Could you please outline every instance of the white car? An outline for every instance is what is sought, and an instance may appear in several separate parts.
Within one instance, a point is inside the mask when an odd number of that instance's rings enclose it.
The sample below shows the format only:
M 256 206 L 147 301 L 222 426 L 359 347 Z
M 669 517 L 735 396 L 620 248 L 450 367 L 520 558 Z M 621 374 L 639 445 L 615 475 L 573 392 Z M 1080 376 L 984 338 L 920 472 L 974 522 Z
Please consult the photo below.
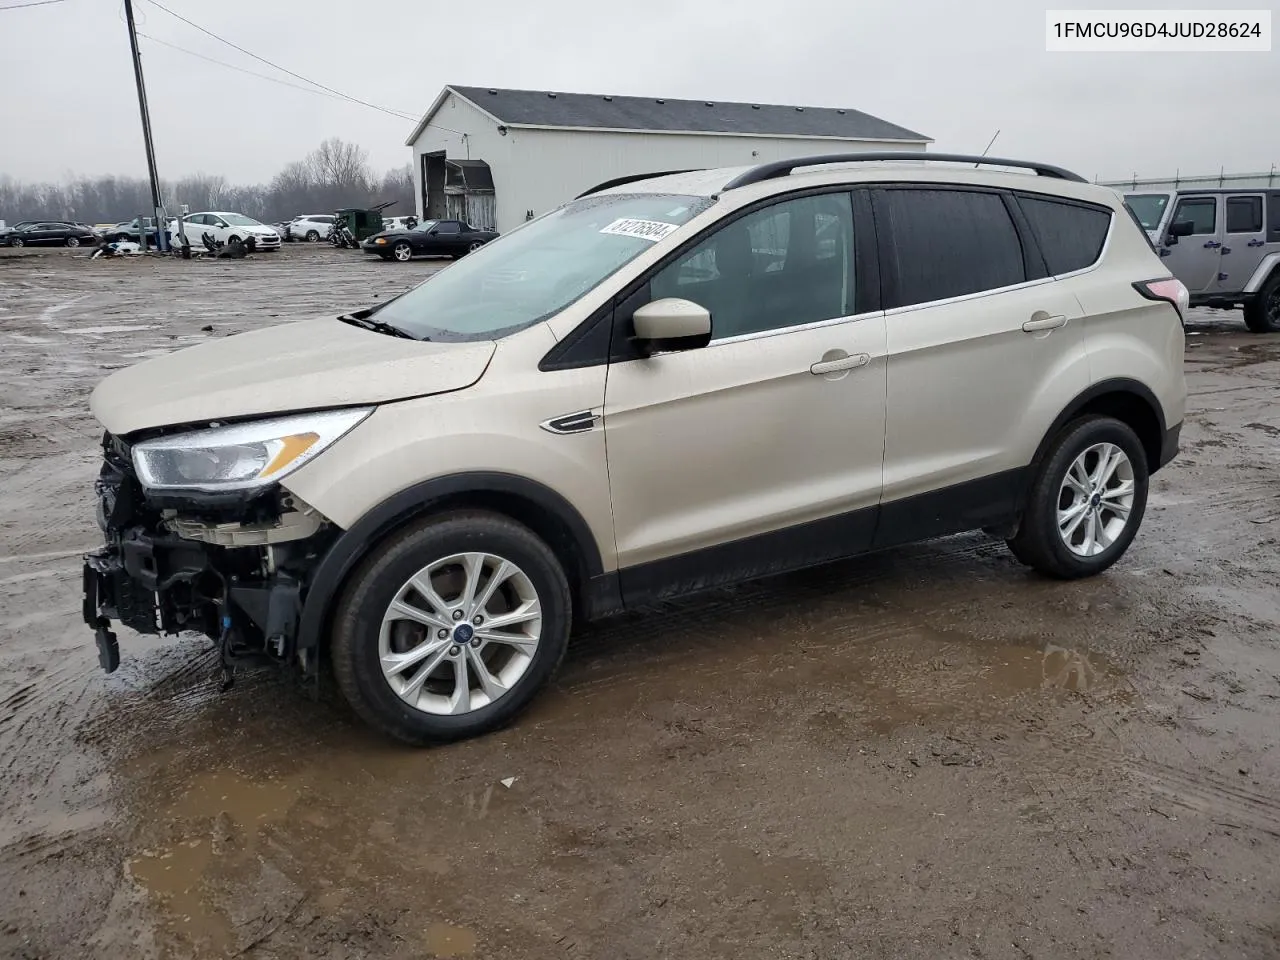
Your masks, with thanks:
M 318 214 L 314 215 L 301 215 L 293 219 L 286 228 L 286 238 L 293 241 L 303 240 L 310 242 L 319 242 L 327 237 L 336 219 L 333 214 Z
M 252 237 L 258 250 L 278 250 L 281 243 L 280 235 L 274 228 L 241 214 L 232 212 L 201 212 L 187 215 L 184 219 L 186 236 L 193 247 L 200 245 L 203 234 L 209 233 L 216 242 L 229 243 L 233 240 L 244 241 Z

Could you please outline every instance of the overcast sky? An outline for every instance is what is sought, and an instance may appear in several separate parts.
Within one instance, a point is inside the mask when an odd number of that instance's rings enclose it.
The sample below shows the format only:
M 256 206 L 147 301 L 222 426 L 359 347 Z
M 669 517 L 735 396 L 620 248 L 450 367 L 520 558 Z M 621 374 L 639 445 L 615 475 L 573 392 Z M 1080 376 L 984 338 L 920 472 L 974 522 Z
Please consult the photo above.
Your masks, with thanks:
M 248 50 L 351 96 L 419 117 L 445 83 L 856 108 L 934 137 L 934 150 L 978 153 L 999 128 L 992 154 L 1032 158 L 1073 168 L 1088 178 L 1264 170 L 1280 163 L 1280 52 L 1231 54 L 1063 54 L 1044 51 L 1044 5 L 1021 0 L 788 0 L 650 0 L 627 4 L 580 0 L 494 0 L 465 4 L 355 0 L 162 0 L 167 7 Z M 27 0 L 0 0 L 0 173 L 26 180 L 106 173 L 146 176 L 121 0 L 67 0 L 21 10 L 1 9 Z M 141 39 L 160 174 L 220 173 L 237 182 L 262 181 L 330 135 L 360 142 L 377 170 L 409 162 L 412 121 L 239 73 Z M 135 0 L 140 32 L 193 52 L 298 83 L 174 18 L 147 0 Z M 1249 3 L 1164 3 L 1162 7 L 1237 8 Z

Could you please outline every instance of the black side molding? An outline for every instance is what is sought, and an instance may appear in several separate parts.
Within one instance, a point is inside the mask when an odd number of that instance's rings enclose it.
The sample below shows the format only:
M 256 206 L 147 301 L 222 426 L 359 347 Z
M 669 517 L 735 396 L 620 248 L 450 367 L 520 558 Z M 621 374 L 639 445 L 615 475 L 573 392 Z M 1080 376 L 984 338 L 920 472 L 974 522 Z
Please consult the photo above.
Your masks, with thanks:
M 722 192 L 765 181 L 790 175 L 796 168 L 803 167 L 860 162 L 887 161 L 943 162 L 967 163 L 1028 169 L 1042 176 L 1082 183 L 1089 182 L 1079 175 L 1059 167 L 1036 162 L 958 154 L 950 154 L 898 151 L 873 151 L 869 152 L 812 156 L 772 162 L 757 166 L 735 177 L 722 188 Z

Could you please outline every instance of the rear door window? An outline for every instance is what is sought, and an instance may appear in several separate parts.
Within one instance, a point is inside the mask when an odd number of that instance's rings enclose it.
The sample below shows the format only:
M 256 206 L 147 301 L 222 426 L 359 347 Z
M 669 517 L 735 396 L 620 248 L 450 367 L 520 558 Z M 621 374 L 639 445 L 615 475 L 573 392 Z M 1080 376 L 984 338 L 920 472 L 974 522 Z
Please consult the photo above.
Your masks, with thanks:
M 1102 251 L 1111 223 L 1111 211 L 1098 207 L 1022 195 L 1018 200 L 1044 257 L 1050 274 L 1055 276 L 1083 269 L 1096 263 Z
M 1249 196 L 1228 197 L 1226 201 L 1226 233 L 1259 233 L 1263 231 L 1263 204 L 1261 195 L 1251 195 Z
M 891 284 L 886 309 L 936 301 L 1018 284 L 1028 279 L 1020 239 L 1000 194 L 958 189 L 911 188 L 887 189 L 880 194 L 880 204 L 886 213 L 890 232 L 889 269 L 896 282 Z

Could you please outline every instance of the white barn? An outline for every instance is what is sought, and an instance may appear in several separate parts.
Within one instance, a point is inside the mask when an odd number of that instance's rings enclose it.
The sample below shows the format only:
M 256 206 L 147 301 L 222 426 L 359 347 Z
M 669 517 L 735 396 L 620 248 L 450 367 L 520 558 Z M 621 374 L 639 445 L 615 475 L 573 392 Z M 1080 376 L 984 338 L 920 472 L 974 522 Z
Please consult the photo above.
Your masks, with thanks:
M 412 148 L 418 213 L 422 218 L 458 218 L 485 229 L 508 230 L 567 201 L 598 183 L 631 174 L 760 163 L 806 155 L 879 150 L 923 151 L 931 141 L 928 137 L 856 110 L 503 89 L 449 85 L 442 90 L 405 143 Z

